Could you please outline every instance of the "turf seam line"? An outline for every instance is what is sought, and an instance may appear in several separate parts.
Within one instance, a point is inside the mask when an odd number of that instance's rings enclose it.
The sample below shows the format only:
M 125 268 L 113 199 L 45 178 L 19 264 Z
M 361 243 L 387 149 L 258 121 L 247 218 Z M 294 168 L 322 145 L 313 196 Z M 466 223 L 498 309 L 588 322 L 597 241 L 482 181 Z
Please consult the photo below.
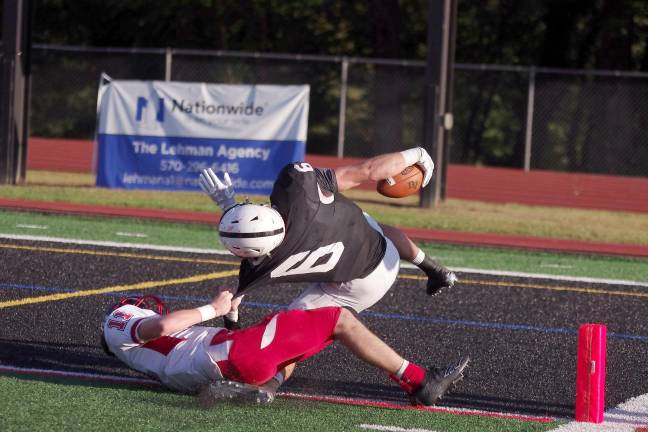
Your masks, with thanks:
M 35 297 L 30 297 L 0 302 L 0 309 L 31 304 L 64 300 L 74 298 L 98 295 L 112 292 L 116 292 L 136 290 L 141 290 L 185 283 L 195 283 L 237 275 L 238 270 L 226 271 L 216 272 L 182 278 L 171 279 L 158 281 L 148 281 L 127 285 L 118 285 L 103 288 L 52 294 Z

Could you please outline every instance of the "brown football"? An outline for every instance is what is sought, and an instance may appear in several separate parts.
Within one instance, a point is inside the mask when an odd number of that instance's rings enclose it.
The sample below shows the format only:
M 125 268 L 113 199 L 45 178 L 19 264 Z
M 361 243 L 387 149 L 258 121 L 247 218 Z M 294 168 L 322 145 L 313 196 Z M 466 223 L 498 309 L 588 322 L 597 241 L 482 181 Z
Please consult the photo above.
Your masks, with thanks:
M 420 190 L 424 176 L 423 170 L 417 165 L 411 165 L 395 176 L 384 180 L 380 180 L 377 184 L 377 191 L 382 195 L 393 198 L 400 198 L 415 194 Z

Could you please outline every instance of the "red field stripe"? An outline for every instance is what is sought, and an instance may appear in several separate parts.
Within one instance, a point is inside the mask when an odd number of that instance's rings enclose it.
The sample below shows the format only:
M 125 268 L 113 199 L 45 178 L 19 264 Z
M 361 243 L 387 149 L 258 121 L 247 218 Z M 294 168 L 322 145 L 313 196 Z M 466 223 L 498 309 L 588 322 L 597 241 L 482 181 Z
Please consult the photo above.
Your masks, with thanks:
M 41 211 L 51 213 L 83 215 L 109 216 L 116 217 L 128 217 L 163 220 L 179 222 L 191 222 L 213 224 L 218 224 L 221 215 L 217 212 L 211 213 L 183 211 L 160 209 L 121 207 L 54 202 L 45 201 L 8 199 L 0 198 L 0 208 L 19 210 Z
M 400 227 L 408 236 L 415 240 L 479 246 L 511 247 L 529 250 L 535 250 L 627 256 L 648 257 L 648 246 L 623 244 L 614 244 L 511 235 L 436 230 Z M 218 224 L 220 216 L 218 213 L 194 212 L 158 209 L 119 207 L 40 201 L 8 199 L 0 198 L 0 208 L 16 210 L 38 211 L 62 214 L 89 215 L 117 217 L 129 217 L 193 223 Z
M 512 414 L 493 412 L 473 410 L 456 409 L 436 406 L 429 407 L 423 406 L 415 406 L 403 403 L 403 404 L 388 402 L 359 399 L 344 398 L 331 396 L 308 395 L 285 392 L 281 392 L 280 397 L 331 403 L 380 408 L 416 410 L 421 411 L 447 413 L 459 415 L 478 416 L 505 419 L 511 419 L 531 422 L 544 423 L 554 422 L 556 418 L 546 417 L 541 417 Z
M 471 166 L 454 164 L 448 166 L 448 183 L 447 196 L 451 198 L 503 203 L 508 202 L 536 205 L 613 210 L 617 211 L 648 212 L 648 178 L 534 170 L 526 172 L 521 169 Z M 94 142 L 90 140 L 56 139 L 32 137 L 29 141 L 27 165 L 29 169 L 40 169 L 58 171 L 93 172 L 93 152 Z M 313 165 L 333 168 L 361 161 L 363 159 L 307 154 L 305 160 Z M 375 189 L 375 183 L 369 182 L 361 185 L 360 189 Z

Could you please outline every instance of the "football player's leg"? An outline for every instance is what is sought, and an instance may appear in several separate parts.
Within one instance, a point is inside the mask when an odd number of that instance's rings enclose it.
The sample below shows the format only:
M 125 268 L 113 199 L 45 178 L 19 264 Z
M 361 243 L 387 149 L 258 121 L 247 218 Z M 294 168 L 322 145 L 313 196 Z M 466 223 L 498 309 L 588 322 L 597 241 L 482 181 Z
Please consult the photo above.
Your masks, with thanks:
M 381 224 L 384 235 L 393 242 L 401 258 L 414 264 L 427 274 L 428 280 L 426 286 L 428 295 L 433 295 L 437 294 L 445 287 L 452 287 L 457 280 L 455 273 L 449 270 L 429 257 L 404 233 L 396 227 Z
M 394 374 L 398 371 L 402 364 L 404 359 L 385 343 L 381 340 L 367 328 L 348 310 L 342 310 L 334 331 L 334 336 L 338 340 L 357 357 L 365 362 L 370 364 L 383 370 L 389 374 Z M 421 370 L 421 375 L 423 374 L 423 370 Z M 419 382 L 423 379 L 421 376 Z
M 283 382 L 289 378 L 293 371 L 296 363 L 313 355 L 332 342 L 334 329 L 339 313 L 339 308 L 325 308 L 312 311 L 287 311 L 267 316 L 257 325 L 225 335 L 221 343 L 229 341 L 231 343 L 227 359 L 217 363 L 223 376 L 222 380 L 214 381 L 202 389 L 198 396 L 198 401 L 201 406 L 207 408 L 223 400 L 233 399 L 266 403 L 273 401 L 277 390 Z
M 431 368 L 427 370 L 416 364 L 404 359 L 360 322 L 349 310 L 342 310 L 334 331 L 334 336 L 338 340 L 357 357 L 367 363 L 383 370 L 409 394 L 413 403 L 428 405 L 433 405 L 454 385 L 463 378 L 463 371 L 468 364 L 469 358 L 465 357 L 445 368 Z
M 315 354 L 332 342 L 334 329 L 341 309 L 336 307 L 328 307 L 308 311 L 300 310 L 292 310 L 280 312 L 263 321 L 258 325 L 234 333 L 231 338 L 233 342 L 229 354 L 228 360 L 229 366 L 236 372 L 226 378 L 261 386 L 276 377 L 278 372 L 286 368 L 287 372 L 292 372 L 290 365 L 303 360 Z
M 291 363 L 280 370 L 275 374 L 275 376 L 265 383 L 259 386 L 274 397 L 274 395 L 282 384 L 289 379 L 293 372 L 295 368 L 295 363 Z

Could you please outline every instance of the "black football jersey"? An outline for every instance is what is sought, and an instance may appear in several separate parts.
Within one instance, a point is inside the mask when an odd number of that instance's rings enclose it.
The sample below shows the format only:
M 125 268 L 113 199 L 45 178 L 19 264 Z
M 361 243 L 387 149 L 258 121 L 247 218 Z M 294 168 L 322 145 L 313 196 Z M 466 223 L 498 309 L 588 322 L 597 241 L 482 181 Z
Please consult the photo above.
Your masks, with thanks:
M 285 223 L 286 232 L 283 242 L 268 255 L 260 260 L 243 259 L 240 268 L 238 293 L 266 284 L 290 282 L 343 282 L 365 277 L 374 270 L 384 257 L 386 246 L 385 238 L 368 224 L 359 206 L 338 192 L 335 174 L 332 169 L 317 169 L 304 162 L 289 164 L 282 169 L 274 185 L 270 198 L 271 204 L 281 215 Z

